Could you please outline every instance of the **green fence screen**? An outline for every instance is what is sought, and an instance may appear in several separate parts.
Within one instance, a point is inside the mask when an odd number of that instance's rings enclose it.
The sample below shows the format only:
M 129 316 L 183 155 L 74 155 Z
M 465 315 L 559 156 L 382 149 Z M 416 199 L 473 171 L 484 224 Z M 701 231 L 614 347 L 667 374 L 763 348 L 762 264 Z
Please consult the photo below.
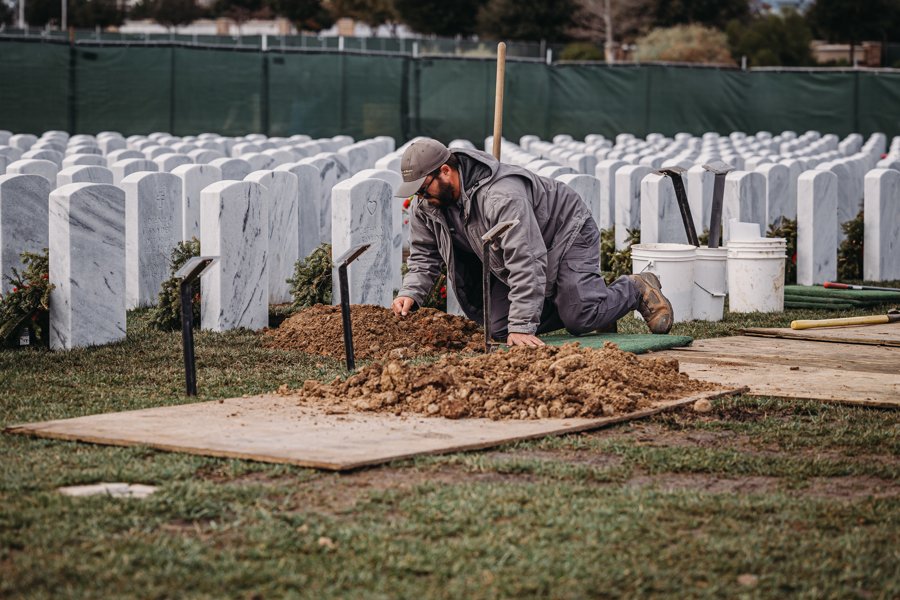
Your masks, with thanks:
M 88 134 L 110 129 L 127 134 L 166 131 L 178 135 L 214 132 L 233 136 L 257 131 L 280 137 L 302 132 L 315 137 L 344 133 L 359 139 L 387 134 L 402 141 L 418 134 L 449 141 L 459 137 L 479 144 L 492 130 L 495 63 L 488 59 L 371 55 L 349 52 L 203 48 L 182 45 L 118 46 L 0 40 L 0 129 L 38 134 L 53 128 Z M 818 131 L 843 135 L 853 132 L 900 135 L 900 73 L 888 71 L 828 71 L 800 72 L 746 71 L 649 65 L 555 64 L 510 61 L 507 67 L 504 135 L 511 140 L 527 133 L 549 138 L 558 133 L 614 135 L 623 131 L 639 135 L 770 130 Z

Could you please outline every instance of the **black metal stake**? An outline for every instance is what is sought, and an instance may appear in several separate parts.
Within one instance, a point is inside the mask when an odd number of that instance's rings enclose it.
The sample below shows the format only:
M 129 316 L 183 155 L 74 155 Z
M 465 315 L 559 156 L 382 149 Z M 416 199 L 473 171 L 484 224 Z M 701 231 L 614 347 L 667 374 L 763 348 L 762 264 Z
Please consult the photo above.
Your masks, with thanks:
M 493 345 L 491 327 L 490 292 L 490 249 L 492 245 L 510 229 L 519 223 L 518 219 L 499 223 L 488 231 L 482 237 L 482 254 L 483 270 L 482 274 L 483 296 L 484 336 L 484 343 L 485 353 L 490 353 Z
M 700 245 L 693 220 L 692 215 L 683 181 L 683 175 L 684 169 L 677 167 L 667 167 L 659 172 L 671 178 L 683 222 L 688 243 L 694 246 Z
M 712 204 L 711 207 L 709 237 L 708 248 L 718 248 L 721 242 L 722 220 L 724 189 L 725 180 L 728 173 L 735 168 L 721 161 L 715 161 L 702 167 L 707 170 L 715 174 Z
M 192 296 L 192 282 L 188 281 L 182 280 L 180 287 L 180 295 L 182 319 L 182 330 L 183 352 L 185 375 L 186 396 L 195 396 L 197 393 L 196 378 L 196 371 L 193 334 L 192 329 L 193 325 Z
M 338 266 L 338 278 L 342 319 L 342 324 L 347 370 L 352 372 L 355 368 L 355 361 L 350 310 L 350 289 L 347 270 L 349 265 L 372 245 L 367 243 L 351 248 L 335 261 Z
M 196 396 L 197 392 L 196 367 L 195 360 L 193 331 L 192 290 L 194 281 L 215 261 L 217 257 L 195 257 L 188 260 L 174 275 L 182 279 L 179 288 L 181 309 L 183 353 L 185 372 L 185 388 L 187 396 Z

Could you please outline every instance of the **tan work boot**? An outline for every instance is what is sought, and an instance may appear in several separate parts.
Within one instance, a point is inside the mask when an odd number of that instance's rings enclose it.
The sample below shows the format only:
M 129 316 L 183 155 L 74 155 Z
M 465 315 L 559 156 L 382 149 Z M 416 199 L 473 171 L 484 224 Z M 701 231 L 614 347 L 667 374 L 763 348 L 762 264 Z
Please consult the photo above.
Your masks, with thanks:
M 661 293 L 661 283 L 656 275 L 648 272 L 629 276 L 634 283 L 640 295 L 638 310 L 644 319 L 653 334 L 667 334 L 671 330 L 674 320 L 674 314 L 671 302 Z

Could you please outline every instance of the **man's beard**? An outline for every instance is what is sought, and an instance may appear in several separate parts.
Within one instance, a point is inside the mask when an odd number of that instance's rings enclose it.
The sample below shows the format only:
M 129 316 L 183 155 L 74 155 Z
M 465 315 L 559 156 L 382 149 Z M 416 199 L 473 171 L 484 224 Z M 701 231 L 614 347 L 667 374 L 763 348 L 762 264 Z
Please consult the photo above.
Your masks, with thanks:
M 438 181 L 439 190 L 437 195 L 432 198 L 437 205 L 443 208 L 455 205 L 457 201 L 452 188 L 450 184 L 439 180 Z

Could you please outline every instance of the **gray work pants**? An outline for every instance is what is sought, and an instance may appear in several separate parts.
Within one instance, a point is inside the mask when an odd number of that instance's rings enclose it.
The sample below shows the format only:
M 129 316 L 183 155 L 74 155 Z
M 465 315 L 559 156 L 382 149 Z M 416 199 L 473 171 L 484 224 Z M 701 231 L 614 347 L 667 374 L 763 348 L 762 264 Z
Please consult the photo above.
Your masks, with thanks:
M 634 284 L 627 276 L 620 277 L 608 286 L 600 273 L 599 264 L 600 233 L 594 221 L 590 218 L 579 232 L 572 246 L 561 260 L 558 272 L 555 295 L 545 299 L 537 334 L 564 328 L 571 334 L 578 335 L 609 327 L 619 319 L 638 306 L 639 296 Z M 491 278 L 491 307 L 492 333 L 495 339 L 504 340 L 508 336 L 509 288 L 499 280 Z

